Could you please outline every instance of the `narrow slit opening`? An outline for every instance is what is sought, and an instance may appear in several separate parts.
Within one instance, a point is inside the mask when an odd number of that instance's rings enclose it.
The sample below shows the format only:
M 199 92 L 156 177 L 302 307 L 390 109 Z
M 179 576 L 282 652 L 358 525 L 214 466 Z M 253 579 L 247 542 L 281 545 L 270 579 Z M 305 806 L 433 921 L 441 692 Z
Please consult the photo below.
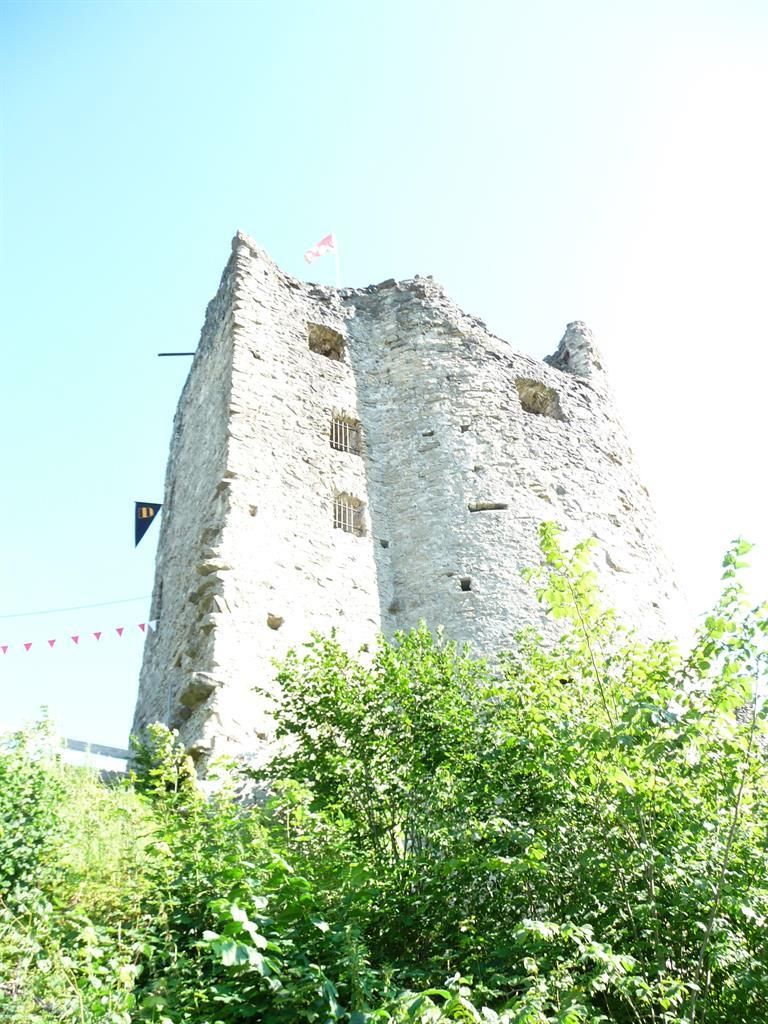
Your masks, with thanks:
M 468 508 L 471 513 L 496 510 L 505 510 L 509 507 L 508 503 L 502 502 L 476 502 L 468 504 Z

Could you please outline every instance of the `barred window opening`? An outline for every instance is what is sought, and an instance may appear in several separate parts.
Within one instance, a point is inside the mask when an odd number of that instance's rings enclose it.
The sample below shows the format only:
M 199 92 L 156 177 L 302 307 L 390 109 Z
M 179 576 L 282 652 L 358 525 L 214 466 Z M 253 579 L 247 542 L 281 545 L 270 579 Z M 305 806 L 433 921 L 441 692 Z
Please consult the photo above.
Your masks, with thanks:
M 361 423 L 351 418 L 333 415 L 331 423 L 330 440 L 331 447 L 336 450 L 359 455 L 362 449 L 362 438 Z
M 348 495 L 338 495 L 334 498 L 333 507 L 333 527 L 360 537 L 364 534 L 363 505 L 358 499 Z

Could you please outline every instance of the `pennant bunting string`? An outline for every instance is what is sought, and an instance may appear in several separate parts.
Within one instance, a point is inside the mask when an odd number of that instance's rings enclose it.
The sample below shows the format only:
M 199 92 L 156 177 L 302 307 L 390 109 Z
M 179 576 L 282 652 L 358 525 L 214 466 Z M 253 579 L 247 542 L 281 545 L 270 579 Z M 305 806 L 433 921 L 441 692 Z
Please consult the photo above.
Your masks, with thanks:
M 24 652 L 29 653 L 36 641 L 27 641 L 20 644 L 0 643 L 0 653 L 4 654 L 13 653 L 14 649 L 23 648 Z M 137 623 L 137 628 L 146 636 L 157 631 L 158 619 Z M 79 647 L 82 636 L 81 632 L 76 634 L 69 634 L 69 639 L 74 645 Z M 90 634 L 97 643 L 105 636 L 104 630 L 95 630 Z M 122 638 L 125 634 L 126 626 L 116 626 L 113 630 L 118 638 Z M 50 650 L 56 649 L 59 638 L 47 638 L 47 644 Z

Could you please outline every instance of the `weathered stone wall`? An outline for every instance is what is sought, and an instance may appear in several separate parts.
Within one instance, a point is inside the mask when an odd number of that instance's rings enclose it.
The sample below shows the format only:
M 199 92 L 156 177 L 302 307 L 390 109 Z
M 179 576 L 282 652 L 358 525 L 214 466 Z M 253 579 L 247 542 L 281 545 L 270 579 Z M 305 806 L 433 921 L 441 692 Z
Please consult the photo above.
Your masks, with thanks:
M 575 540 L 593 536 L 601 542 L 601 578 L 610 600 L 644 633 L 659 635 L 677 618 L 678 597 L 671 583 L 667 563 L 656 545 L 653 511 L 636 469 L 589 331 L 581 322 L 570 325 L 550 365 L 515 352 L 477 320 L 464 315 L 429 278 L 348 294 L 350 347 L 369 446 L 369 490 L 374 511 L 374 532 L 388 538 L 394 600 L 382 614 L 386 629 L 406 627 L 423 618 L 432 628 L 442 623 L 450 637 L 471 642 L 478 650 L 489 653 L 510 645 L 515 631 L 524 621 L 545 625 L 529 586 L 520 577 L 521 568 L 539 563 L 537 531 L 542 520 L 557 520 Z
M 274 660 L 305 641 L 311 630 L 336 630 L 350 648 L 422 620 L 486 654 L 510 645 L 516 629 L 529 621 L 547 627 L 520 569 L 538 562 L 537 527 L 545 518 L 559 521 L 575 539 L 594 535 L 601 543 L 601 574 L 610 599 L 644 632 L 657 633 L 680 622 L 680 600 L 654 538 L 653 508 L 637 476 L 590 333 L 582 323 L 571 323 L 556 353 L 544 362 L 521 355 L 458 309 L 429 277 L 341 292 L 288 278 L 247 236 L 238 234 L 218 295 L 210 305 L 197 355 L 180 401 L 172 440 L 155 589 L 156 634 L 148 641 L 134 728 L 157 718 L 178 727 L 187 745 L 205 759 L 213 749 L 259 749 L 271 730 L 263 699 L 252 692 L 255 684 L 270 687 Z M 330 442 L 333 415 L 362 423 L 362 453 L 335 451 Z M 333 528 L 334 495 L 349 495 L 361 506 L 362 537 Z
M 334 450 L 329 446 L 332 412 L 357 417 L 356 381 L 347 360 L 335 360 L 309 350 L 308 323 L 344 330 L 343 311 L 335 294 L 328 290 L 296 285 L 264 255 L 243 242 L 237 245 L 231 395 L 229 411 L 226 485 L 228 500 L 220 551 L 224 567 L 219 574 L 224 607 L 216 613 L 215 673 L 222 685 L 214 703 L 225 742 L 239 743 L 254 731 L 261 737 L 269 727 L 262 714 L 263 703 L 252 695 L 253 685 L 267 683 L 274 674 L 273 661 L 307 640 L 312 629 L 328 632 L 336 626 L 340 640 L 354 649 L 375 636 L 380 627 L 376 569 L 369 537 L 358 538 L 333 528 L 333 495 L 349 493 L 367 505 L 366 476 L 361 456 Z
M 187 723 L 187 735 L 198 738 L 217 726 L 201 708 L 201 696 L 211 693 L 210 673 L 214 663 L 214 634 L 211 615 L 217 596 L 212 591 L 212 568 L 215 564 L 228 509 L 224 481 L 227 465 L 227 427 L 232 375 L 232 349 L 234 286 L 231 260 L 225 271 L 217 295 L 209 305 L 199 345 L 175 415 L 166 480 L 151 615 L 158 620 L 158 631 L 147 637 L 134 722 L 134 731 L 155 720 L 179 726 L 198 708 L 198 716 Z

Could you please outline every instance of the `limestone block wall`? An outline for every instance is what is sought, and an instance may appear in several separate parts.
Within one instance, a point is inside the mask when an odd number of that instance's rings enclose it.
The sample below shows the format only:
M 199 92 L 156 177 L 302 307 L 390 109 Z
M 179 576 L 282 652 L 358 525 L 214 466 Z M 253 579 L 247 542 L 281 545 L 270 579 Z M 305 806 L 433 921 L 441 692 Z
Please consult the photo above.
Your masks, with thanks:
M 160 622 L 145 651 L 134 730 L 157 718 L 179 729 L 185 744 L 204 761 L 217 751 L 264 749 L 271 729 L 267 706 L 253 686 L 272 687 L 274 660 L 307 640 L 312 630 L 336 632 L 351 649 L 422 620 L 487 655 L 509 646 L 517 629 L 528 622 L 549 628 L 520 569 L 538 563 L 538 523 L 554 518 L 576 539 L 594 535 L 601 543 L 599 571 L 610 600 L 642 631 L 654 635 L 678 628 L 683 606 L 656 540 L 652 505 L 638 477 L 591 334 L 583 323 L 570 324 L 555 354 L 544 362 L 519 354 L 476 319 L 463 314 L 430 277 L 343 291 L 296 281 L 283 273 L 251 239 L 239 232 L 217 296 L 209 307 L 198 350 L 179 404 L 171 445 L 152 614 Z M 348 428 L 353 452 L 331 441 Z M 333 526 L 345 514 L 354 533 Z

